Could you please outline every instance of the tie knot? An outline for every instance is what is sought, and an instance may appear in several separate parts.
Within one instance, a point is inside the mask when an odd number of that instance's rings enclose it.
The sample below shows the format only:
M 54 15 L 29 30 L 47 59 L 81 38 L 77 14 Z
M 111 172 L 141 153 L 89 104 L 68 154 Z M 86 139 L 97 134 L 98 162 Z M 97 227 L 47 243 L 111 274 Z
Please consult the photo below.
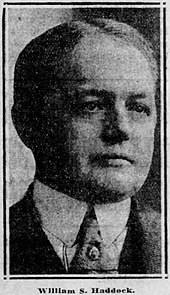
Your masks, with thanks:
M 77 240 L 76 242 L 81 245 L 84 244 L 90 244 L 99 245 L 101 242 L 101 236 L 100 231 L 95 212 L 94 207 L 92 207 L 88 209 L 86 213 L 83 221 L 78 234 Z

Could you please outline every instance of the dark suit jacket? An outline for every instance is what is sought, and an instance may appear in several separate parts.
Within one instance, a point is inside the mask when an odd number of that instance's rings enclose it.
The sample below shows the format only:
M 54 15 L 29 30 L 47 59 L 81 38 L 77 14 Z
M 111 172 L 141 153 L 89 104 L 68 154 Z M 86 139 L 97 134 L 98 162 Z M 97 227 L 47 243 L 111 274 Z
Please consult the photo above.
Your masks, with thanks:
M 10 274 L 66 274 L 60 259 L 55 252 L 47 237 L 42 229 L 39 215 L 35 207 L 32 196 L 33 192 L 33 185 L 31 185 L 23 199 L 11 207 L 10 212 Z M 161 245 L 160 222 L 160 215 L 151 209 L 141 213 L 133 199 L 132 203 L 130 215 L 128 222 L 128 230 L 120 257 L 119 266 L 119 274 L 152 274 L 161 273 Z

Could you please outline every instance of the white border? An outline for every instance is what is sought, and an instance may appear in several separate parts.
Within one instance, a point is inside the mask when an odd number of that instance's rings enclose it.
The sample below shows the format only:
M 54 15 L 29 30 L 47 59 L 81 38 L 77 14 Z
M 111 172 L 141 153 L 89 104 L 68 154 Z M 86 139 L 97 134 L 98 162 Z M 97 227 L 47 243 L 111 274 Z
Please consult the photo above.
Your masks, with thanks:
M 150 294 L 152 289 L 153 294 L 168 295 L 169 286 L 170 288 L 169 280 L 165 279 L 166 277 L 164 270 L 165 259 L 164 254 L 164 248 L 165 238 L 164 227 L 162 226 L 163 232 L 162 233 L 162 252 L 163 256 L 162 271 L 162 283 L 158 284 L 160 282 L 159 275 L 114 275 L 114 279 L 115 285 L 118 285 L 120 287 L 126 285 L 128 286 L 129 282 L 133 285 L 135 285 L 136 290 L 139 290 L 137 294 Z M 65 275 L 38 275 L 37 277 L 42 279 L 35 280 L 35 275 L 31 276 L 26 276 L 18 275 L 12 276 L 11 274 L 10 278 L 19 278 L 14 280 L 4 281 L 1 284 L 5 286 L 6 281 L 8 286 L 7 293 L 4 292 L 6 288 L 3 289 L 3 294 L 24 294 L 22 295 L 29 294 L 33 295 L 35 293 L 28 293 L 32 284 L 46 286 L 50 284 L 51 287 L 55 285 L 56 288 L 55 280 L 50 280 L 50 278 L 56 278 L 58 287 L 65 288 L 61 286 L 79 285 L 80 280 L 75 278 L 80 278 L 80 275 L 74 275 L 75 280 L 70 281 L 69 279 L 74 277 L 70 275 L 67 275 L 68 280 Z M 166 7 L 162 3 L 166 1 L 161 1 L 160 5 L 124 5 L 120 2 L 158 2 L 156 1 L 125 1 L 113 1 L 121 3 L 118 5 L 104 5 L 100 4 L 96 5 L 86 5 L 84 0 L 84 5 L 74 5 L 73 8 L 86 8 L 84 7 L 92 8 L 96 8 L 100 7 L 107 8 L 150 8 L 160 8 L 161 16 L 163 15 L 163 7 Z M 161 179 L 162 187 L 161 185 L 162 195 L 162 225 L 164 224 L 164 215 L 165 211 L 164 208 L 165 204 L 164 202 L 165 198 L 164 193 L 164 144 L 163 140 L 164 136 L 164 112 L 163 114 L 164 107 L 164 103 L 162 98 L 161 101 L 161 151 Z M 84 282 L 85 287 L 87 280 L 89 285 L 95 284 L 95 288 L 98 285 L 107 284 L 108 286 L 113 285 L 113 281 L 109 280 L 107 282 L 106 278 L 113 278 L 113 275 L 109 275 L 105 276 L 101 275 L 98 275 L 98 279 L 93 279 L 97 275 L 89 275 L 88 274 L 89 279 L 86 279 L 87 275 L 81 275 Z M 72 5 L 54 5 L 47 4 L 37 5 L 33 4 L 23 5 L 3 5 L 6 9 L 6 18 L 7 20 L 7 15 L 8 7 L 17 9 L 24 8 L 35 8 L 33 7 L 42 8 L 72 8 Z M 161 81 L 163 81 L 163 64 L 162 60 L 163 50 L 162 46 L 160 46 L 161 50 Z M 22 285 L 22 289 L 12 289 L 10 292 L 9 289 L 16 284 Z M 161 20 L 161 44 L 163 44 L 163 25 Z M 164 92 L 163 83 L 161 83 L 161 97 L 164 98 Z M 141 292 L 141 285 L 139 289 L 138 288 L 140 284 L 142 283 L 149 288 L 145 287 L 143 288 L 146 290 Z M 7 231 L 9 231 L 8 224 L 8 213 L 7 216 Z M 5 1 L 9 3 L 18 2 L 20 1 Z M 27 278 L 24 281 L 19 279 L 25 277 Z M 6 21 L 6 31 L 8 30 L 7 25 L 8 22 Z M 9 273 L 7 273 L 7 279 L 9 279 Z M 160 286 L 161 284 L 161 288 L 159 287 L 156 290 L 156 286 Z M 6 49 L 7 51 L 8 45 L 6 42 Z M 24 1 L 27 2 L 36 2 L 34 1 Z M 143 277 L 147 277 L 147 279 L 143 279 Z M 69 1 L 62 1 L 63 3 Z M 7 64 L 8 66 L 8 61 L 6 58 Z M 152 277 L 155 279 L 148 279 Z M 34 288 L 32 292 L 36 291 Z M 50 2 L 56 2 L 55 0 Z M 7 202 L 7 208 L 8 206 L 8 200 Z M 8 260 L 8 266 L 9 264 L 9 258 Z M 43 279 L 44 277 L 49 279 Z M 120 279 L 116 279 L 117 276 Z M 30 285 L 29 282 L 33 282 Z M 42 1 L 36 1 L 39 2 L 44 2 Z M 6 70 L 7 75 L 8 77 L 8 73 Z M 6 56 L 8 55 L 6 51 Z M 27 290 L 23 288 L 28 288 Z M 7 83 L 6 88 L 7 90 Z

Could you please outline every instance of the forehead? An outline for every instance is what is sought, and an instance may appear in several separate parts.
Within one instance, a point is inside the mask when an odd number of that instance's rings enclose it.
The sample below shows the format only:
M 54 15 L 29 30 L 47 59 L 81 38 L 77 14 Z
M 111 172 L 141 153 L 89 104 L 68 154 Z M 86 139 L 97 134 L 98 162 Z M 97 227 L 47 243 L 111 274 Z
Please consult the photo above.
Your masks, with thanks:
M 122 89 L 122 83 L 124 92 L 138 88 L 141 88 L 141 91 L 154 92 L 154 81 L 148 61 L 138 49 L 131 45 L 119 39 L 111 39 L 111 37 L 101 34 L 95 35 L 90 35 L 82 38 L 79 43 L 75 47 L 72 53 L 71 64 L 71 68 L 74 69 L 74 80 L 81 81 L 81 79 L 88 84 L 95 84 L 95 87 L 108 90 L 114 86 L 118 91 Z

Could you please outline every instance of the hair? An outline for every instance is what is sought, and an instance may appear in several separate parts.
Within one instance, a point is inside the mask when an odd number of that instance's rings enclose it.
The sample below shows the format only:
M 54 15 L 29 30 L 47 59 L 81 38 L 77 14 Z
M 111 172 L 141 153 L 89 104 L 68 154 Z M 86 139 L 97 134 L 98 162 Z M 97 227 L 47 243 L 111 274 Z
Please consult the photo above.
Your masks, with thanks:
M 145 57 L 149 63 L 155 83 L 155 85 L 158 78 L 158 73 L 157 64 L 154 56 L 154 52 L 151 45 L 137 30 L 126 24 L 109 19 L 90 19 L 92 20 L 80 21 L 73 21 L 59 25 L 47 31 L 30 42 L 20 54 L 15 65 L 14 80 L 14 103 L 12 109 L 12 118 L 18 134 L 23 142 L 29 147 L 33 149 L 37 143 L 38 138 L 37 135 L 40 131 L 43 123 L 42 116 L 42 107 L 44 98 L 50 90 L 55 80 L 56 90 L 61 91 L 65 78 L 65 73 L 69 71 L 69 62 L 74 48 L 81 38 L 88 35 L 95 35 L 104 34 L 115 40 L 120 40 L 124 43 L 129 44 L 137 48 Z M 63 71 L 66 67 L 68 71 Z

